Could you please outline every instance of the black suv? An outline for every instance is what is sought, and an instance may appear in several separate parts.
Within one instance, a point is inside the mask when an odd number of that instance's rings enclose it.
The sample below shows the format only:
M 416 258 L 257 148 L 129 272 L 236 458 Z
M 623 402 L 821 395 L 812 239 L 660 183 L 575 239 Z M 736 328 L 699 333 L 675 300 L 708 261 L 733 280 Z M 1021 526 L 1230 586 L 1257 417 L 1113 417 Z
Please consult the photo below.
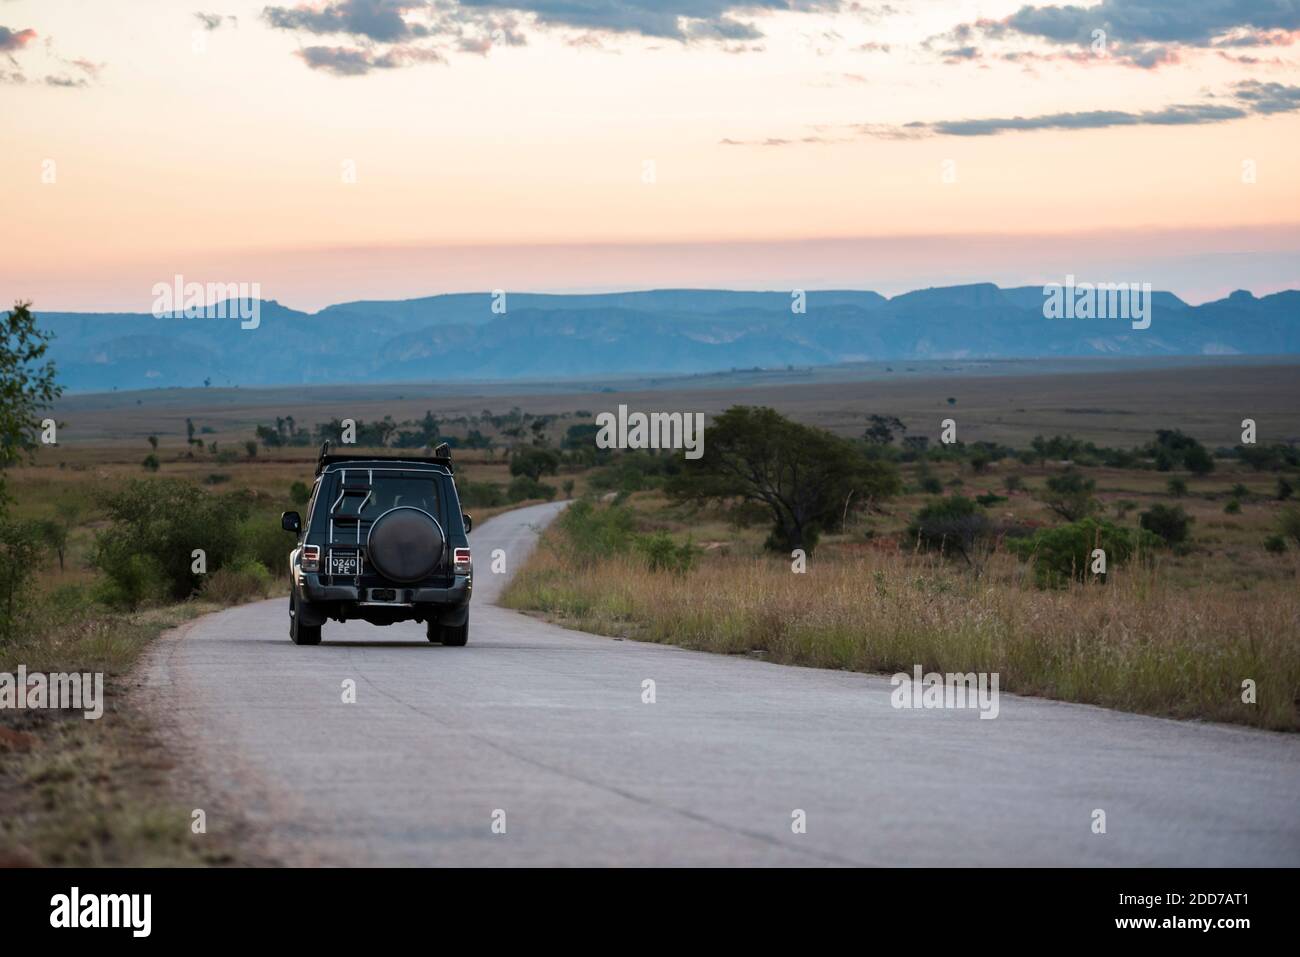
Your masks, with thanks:
M 432 457 L 408 457 L 331 454 L 328 441 L 321 450 L 305 525 L 297 512 L 282 513 L 282 528 L 298 534 L 298 546 L 290 553 L 290 637 L 296 645 L 317 645 L 321 639 L 321 627 L 326 619 L 345 621 L 358 618 L 380 626 L 410 620 L 426 622 L 428 640 L 455 647 L 467 644 L 473 569 L 467 536 L 472 520 L 460 510 L 448 447 L 440 444 Z

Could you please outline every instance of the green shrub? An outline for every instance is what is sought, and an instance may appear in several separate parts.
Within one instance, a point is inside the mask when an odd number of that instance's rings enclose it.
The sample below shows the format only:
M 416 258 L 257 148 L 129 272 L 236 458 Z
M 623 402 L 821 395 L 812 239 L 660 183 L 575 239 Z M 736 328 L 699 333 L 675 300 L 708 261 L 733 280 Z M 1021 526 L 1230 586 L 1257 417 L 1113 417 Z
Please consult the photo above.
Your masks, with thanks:
M 240 546 L 238 526 L 247 517 L 247 505 L 234 496 L 209 494 L 194 484 L 174 479 L 135 480 L 103 496 L 102 504 L 111 525 L 97 537 L 94 564 L 119 586 L 124 597 L 132 600 L 151 591 L 135 579 L 152 569 L 157 574 L 162 591 L 170 597 L 183 600 L 202 585 L 202 576 L 193 571 L 194 549 L 204 550 L 207 574 L 213 573 L 234 558 Z M 131 556 L 141 556 L 145 561 L 131 562 Z
M 619 505 L 600 507 L 589 499 L 582 499 L 569 506 L 556 522 L 564 535 L 564 540 L 574 559 L 580 564 L 589 564 L 629 550 L 634 542 L 635 520 L 630 510 Z
M 271 588 L 273 578 L 261 561 L 245 558 L 219 569 L 208 576 L 200 592 L 204 598 L 224 605 L 235 604 L 265 597 Z
M 311 488 L 301 481 L 294 481 L 290 487 L 290 499 L 293 504 L 301 506 L 307 504 L 310 499 L 311 493 Z
M 962 496 L 955 495 L 933 501 L 917 511 L 907 529 L 907 536 L 923 549 L 959 554 L 969 560 L 977 544 L 991 534 L 991 524 L 986 514 L 982 512 L 974 501 Z
M 1239 500 L 1233 497 L 1225 506 L 1224 511 L 1227 514 L 1239 514 L 1241 511 L 1241 504 Z
M 114 539 L 102 543 L 95 560 L 107 578 L 98 585 L 96 599 L 110 607 L 134 610 L 149 602 L 164 597 L 163 571 L 159 563 L 151 556 L 134 551 L 123 541 Z
M 1180 498 L 1186 496 L 1188 492 L 1188 486 L 1186 480 L 1180 477 L 1176 477 L 1168 480 L 1166 484 L 1168 494 L 1175 498 Z
M 680 575 L 688 573 L 694 565 L 698 551 L 690 541 L 678 545 L 667 532 L 659 531 L 649 535 L 639 536 L 635 542 L 637 550 L 641 552 L 651 572 L 667 571 Z
M 143 468 L 151 472 L 157 472 L 160 466 L 160 462 L 158 458 L 155 454 L 151 453 L 146 456 L 142 463 Z
M 988 492 L 977 496 L 975 500 L 979 505 L 987 508 L 1008 501 L 1007 497 Z
M 542 499 L 549 500 L 553 499 L 557 492 L 556 487 L 539 481 L 527 475 L 520 475 L 511 481 L 507 490 L 507 497 L 511 503 L 534 499 Z
M 1166 544 L 1172 546 L 1184 542 L 1187 538 L 1192 518 L 1185 513 L 1181 506 L 1168 506 L 1161 504 L 1156 504 L 1139 516 L 1139 527 L 1155 534 Z
M 256 561 L 275 579 L 288 576 L 288 556 L 294 545 L 294 537 L 283 530 L 277 515 L 268 513 L 259 513 L 239 525 L 239 541 L 238 556 L 241 561 Z
M 1040 587 L 1061 587 L 1073 580 L 1082 580 L 1091 573 L 1093 550 L 1100 548 L 1105 552 L 1107 573 L 1116 566 L 1126 563 L 1136 552 L 1149 550 L 1159 545 L 1159 539 L 1150 532 L 1126 530 L 1103 520 L 1085 518 L 1073 523 L 1054 528 L 1040 530 L 1030 537 L 1008 540 L 1008 548 L 1021 559 L 1033 562 L 1035 580 Z M 1106 575 L 1097 575 L 1102 581 Z
M 1285 538 L 1279 534 L 1271 534 L 1264 541 L 1264 547 L 1266 551 L 1275 554 L 1286 553 L 1288 545 Z
M 493 508 L 507 504 L 505 492 L 501 486 L 490 482 L 476 482 L 467 481 L 457 483 L 457 490 L 462 506 L 469 508 Z

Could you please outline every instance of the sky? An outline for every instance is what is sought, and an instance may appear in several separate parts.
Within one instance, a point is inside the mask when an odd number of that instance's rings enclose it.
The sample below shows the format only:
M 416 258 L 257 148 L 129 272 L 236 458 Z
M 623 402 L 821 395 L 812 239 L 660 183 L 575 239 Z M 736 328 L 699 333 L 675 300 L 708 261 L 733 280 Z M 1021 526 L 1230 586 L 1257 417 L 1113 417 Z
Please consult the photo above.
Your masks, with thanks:
M 337 0 L 276 4 L 190 0 L 0 0 L 0 112 L 7 135 L 0 153 L 0 298 L 51 310 L 149 311 L 155 282 L 257 282 L 263 296 L 306 311 L 342 301 L 465 291 L 591 291 L 682 286 L 769 289 L 865 288 L 892 294 L 923 286 L 990 280 L 1006 286 L 1078 279 L 1153 283 L 1198 303 L 1244 287 L 1260 294 L 1300 286 L 1300 0 L 1107 0 L 1094 4 L 823 0 L 526 0 Z

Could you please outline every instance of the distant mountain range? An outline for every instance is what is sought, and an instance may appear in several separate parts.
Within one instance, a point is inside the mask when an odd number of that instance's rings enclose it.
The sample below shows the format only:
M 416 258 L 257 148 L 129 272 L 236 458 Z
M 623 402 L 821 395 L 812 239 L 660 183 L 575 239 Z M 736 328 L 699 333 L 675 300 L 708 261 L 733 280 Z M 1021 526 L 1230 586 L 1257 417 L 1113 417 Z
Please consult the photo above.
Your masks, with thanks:
M 37 313 L 41 325 L 57 335 L 50 350 L 65 389 L 76 392 L 182 386 L 318 383 L 570 378 L 635 373 L 694 373 L 737 368 L 801 366 L 880 360 L 1249 354 L 1300 354 L 1300 291 L 1288 291 L 1258 298 L 1242 290 L 1218 301 L 1192 307 L 1169 292 L 1154 292 L 1151 328 L 1135 331 L 1125 319 L 1045 319 L 1043 287 L 1000 288 L 990 283 L 919 290 L 889 298 L 867 291 L 810 291 L 804 313 L 793 313 L 791 293 L 706 290 L 667 290 L 589 295 L 508 294 L 502 315 L 489 294 L 456 294 L 401 301 L 367 301 L 338 304 L 311 315 L 262 300 L 258 329 L 241 329 L 239 319 L 157 318 L 147 314 Z

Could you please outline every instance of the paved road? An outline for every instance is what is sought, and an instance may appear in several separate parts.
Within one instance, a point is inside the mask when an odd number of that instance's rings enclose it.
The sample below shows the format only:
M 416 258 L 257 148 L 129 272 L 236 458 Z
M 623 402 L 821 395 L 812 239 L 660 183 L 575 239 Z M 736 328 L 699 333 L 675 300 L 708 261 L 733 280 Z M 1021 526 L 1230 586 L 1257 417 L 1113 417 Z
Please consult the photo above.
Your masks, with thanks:
M 1003 695 L 998 719 L 981 721 L 975 711 L 903 711 L 890 708 L 890 682 L 879 677 L 785 666 L 573 633 L 494 606 L 504 576 L 488 574 L 490 552 L 501 547 L 516 568 L 559 505 L 542 505 L 498 516 L 473 533 L 477 575 L 470 644 L 461 650 L 430 645 L 417 625 L 327 624 L 320 647 L 295 647 L 288 641 L 286 600 L 241 606 L 199 620 L 157 643 L 144 669 L 142 691 L 198 769 L 192 797 L 214 823 L 236 808 L 268 835 L 270 851 L 290 863 L 429 865 L 1300 865 L 1300 738 L 1222 726 L 1177 722 Z M 1106 834 L 1091 833 L 1094 808 L 1106 813 Z M 342 682 L 356 681 L 356 703 L 342 703 Z M 642 681 L 655 681 L 656 703 L 642 703 Z M 791 832 L 794 811 L 806 812 L 806 834 Z M 496 811 L 504 812 L 505 833 L 492 832 Z

